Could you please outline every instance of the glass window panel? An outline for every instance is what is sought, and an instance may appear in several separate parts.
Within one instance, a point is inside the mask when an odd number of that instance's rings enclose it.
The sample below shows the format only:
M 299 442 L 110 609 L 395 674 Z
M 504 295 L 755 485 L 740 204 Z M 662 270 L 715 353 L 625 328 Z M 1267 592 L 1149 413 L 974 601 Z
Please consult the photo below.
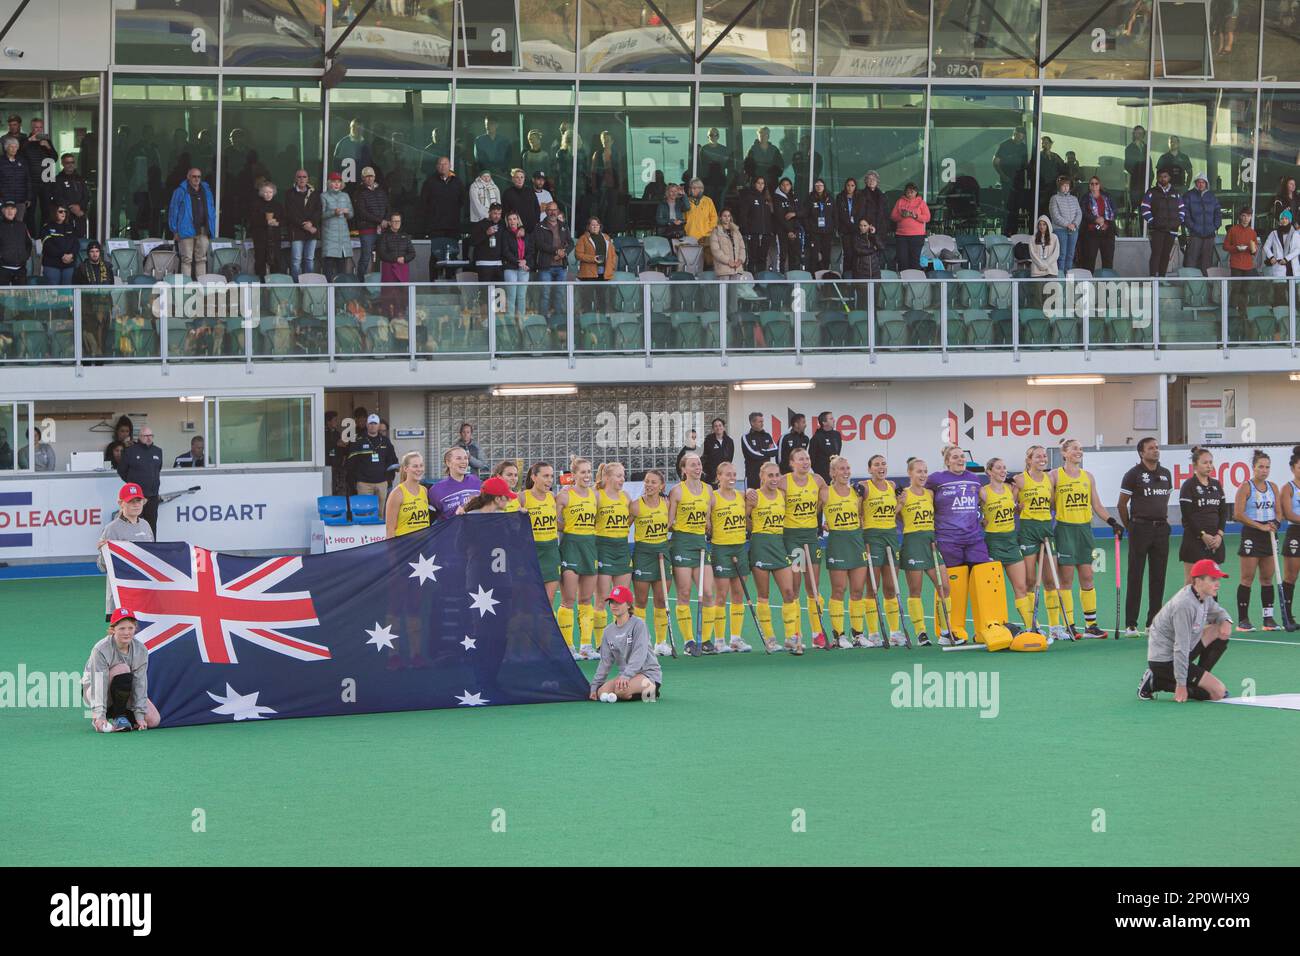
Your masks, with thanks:
M 883 4 L 872 0 L 823 0 L 819 12 L 817 46 L 817 73 L 824 76 L 923 76 L 927 73 L 929 58 L 929 0 L 892 0 Z
M 932 211 L 943 209 L 948 233 L 1028 233 L 1032 225 L 1033 188 L 1034 98 L 1030 91 L 979 87 L 967 89 L 937 89 L 932 92 L 930 108 L 931 131 L 926 199 Z
M 791 177 L 797 196 L 808 192 L 811 143 L 811 92 L 805 87 L 709 86 L 701 87 L 698 136 L 701 176 L 710 195 L 721 194 L 722 203 L 715 202 L 719 211 L 732 201 L 738 190 L 749 183 L 756 174 L 766 176 L 769 189 L 775 189 L 777 179 L 783 176 Z M 822 175 L 819 167 L 814 175 Z
M 15 410 L 14 405 L 9 403 L 0 403 L 0 471 L 11 471 L 15 469 L 16 457 L 14 442 L 15 435 L 11 433 L 15 428 L 14 414 Z
M 71 154 L 75 164 L 75 170 L 85 181 L 90 193 L 90 205 L 84 210 L 87 217 L 87 235 L 93 237 L 100 235 L 98 224 L 99 163 L 98 159 L 99 77 L 90 77 L 79 80 L 54 82 L 51 89 L 51 115 L 50 132 L 55 150 L 60 158 L 59 173 L 63 172 L 61 161 L 64 154 Z
M 471 5 L 462 5 L 462 21 L 457 40 L 459 52 L 457 58 L 458 65 L 464 67 L 487 67 L 510 68 L 518 65 L 518 35 L 515 0 L 475 0 Z
M 114 62 L 119 65 L 217 66 L 219 51 L 218 0 L 114 0 Z
M 1261 78 L 1266 81 L 1292 81 L 1300 79 L 1300 6 L 1290 0 L 1264 0 L 1263 13 L 1263 43 L 1261 69 Z M 1238 24 L 1244 26 L 1239 19 Z
M 584 84 L 581 91 L 579 118 L 578 194 L 574 229 L 583 229 L 589 215 L 599 216 L 607 234 L 634 228 L 653 230 L 658 198 L 654 198 L 664 184 L 689 178 L 691 165 L 691 88 L 687 86 Z M 609 138 L 607 155 L 603 145 L 605 133 Z M 561 199 L 567 205 L 570 199 L 566 192 Z
M 565 197 L 572 163 L 570 155 L 563 144 L 568 141 L 573 119 L 574 91 L 570 84 L 533 83 L 521 88 L 516 82 L 494 83 L 463 81 L 458 84 L 454 168 L 470 180 L 488 169 L 502 194 L 512 185 L 509 172 L 513 167 L 526 168 L 528 177 L 540 167 Z
M 451 62 L 455 2 L 451 0 L 409 0 L 399 12 L 390 4 L 377 2 L 349 35 L 340 52 L 349 69 L 391 69 L 396 68 L 449 69 Z M 352 22 L 362 5 L 353 0 L 334 0 L 329 43 L 331 47 Z
M 1203 77 L 1223 81 L 1255 80 L 1258 76 L 1260 0 L 1162 0 L 1159 4 L 1158 31 L 1156 38 L 1155 73 L 1157 77 Z M 1266 63 L 1273 48 L 1286 49 L 1288 27 L 1279 24 L 1271 31 L 1266 30 L 1265 43 Z
M 1141 236 L 1141 224 L 1138 207 L 1149 180 L 1143 169 L 1147 162 L 1145 130 L 1148 119 L 1147 93 L 1136 94 L 1113 91 L 1075 90 L 1055 90 L 1044 93 L 1042 113 L 1043 135 L 1053 139 L 1051 163 L 1044 161 L 1040 146 L 1038 173 L 1040 187 L 1039 204 L 1042 209 L 1056 188 L 1055 179 L 1062 171 L 1071 176 L 1073 192 L 1081 197 L 1091 177 L 1096 176 L 1115 207 L 1117 235 Z M 1134 127 L 1142 127 L 1135 137 Z
M 402 81 L 351 81 L 330 91 L 330 170 L 342 170 L 345 179 L 358 175 L 366 164 L 375 167 L 378 182 L 388 191 L 391 206 L 404 214 L 404 230 L 414 236 L 424 236 L 423 209 L 418 196 L 424 179 L 433 173 L 437 158 L 447 154 L 450 135 L 450 95 L 448 83 L 420 85 Z
M 582 0 L 580 48 L 580 71 L 588 72 L 694 73 L 694 63 L 696 6 L 694 0 L 666 0 L 656 3 L 654 9 L 640 0 Z
M 751 5 L 751 0 L 704 0 L 700 48 L 701 53 L 722 37 L 702 63 L 702 72 L 714 74 L 806 74 L 811 73 L 815 9 L 815 0 L 759 0 Z
M 922 89 L 895 88 L 821 87 L 818 93 L 815 136 L 816 154 L 815 165 L 826 179 L 828 192 L 839 194 L 848 178 L 855 178 L 860 189 L 867 170 L 876 170 L 880 176 L 879 188 L 892 197 L 900 195 L 907 182 L 921 183 L 923 178 L 923 146 L 925 115 L 925 98 Z
M 522 68 L 529 71 L 558 73 L 574 71 L 576 62 L 575 48 L 576 14 L 579 0 L 519 0 L 519 25 L 522 36 Z
M 1259 124 L 1262 136 L 1259 143 L 1256 229 L 1263 235 L 1276 225 L 1276 217 L 1274 203 L 1287 181 L 1296 179 L 1298 161 L 1300 157 L 1300 93 L 1292 91 L 1268 90 L 1263 93 Z
M 1048 0 L 1046 53 L 1051 58 L 1044 68 L 1045 78 L 1146 79 L 1150 72 L 1150 40 L 1149 3 L 1143 0 L 1114 4 L 1103 11 L 1104 0 Z M 1085 28 L 1053 57 L 1052 55 L 1081 25 Z
M 19 100 L 40 101 L 43 96 L 43 83 L 39 80 L 4 79 L 0 81 L 0 100 L 7 101 Z
M 271 180 L 282 191 L 288 187 L 297 168 L 303 168 L 316 177 L 321 169 L 322 106 L 319 86 L 302 84 L 295 80 L 250 79 L 243 82 L 227 80 L 223 88 L 223 129 L 221 205 L 220 214 L 222 234 L 230 236 L 242 235 L 260 180 Z
M 112 85 L 114 129 L 111 146 L 111 202 L 108 233 L 113 236 L 160 237 L 165 233 L 166 208 L 171 192 L 183 181 L 189 168 L 198 166 L 210 188 L 215 189 L 217 121 L 217 79 L 194 78 L 189 82 L 118 76 Z
M 224 465 L 305 462 L 312 461 L 311 399 L 307 397 L 258 399 L 218 399 L 219 428 L 216 445 L 217 463 Z
M 323 61 L 324 19 L 324 4 L 296 0 L 227 0 L 224 33 L 224 63 L 229 66 L 256 67 L 292 67 L 301 68 L 320 67 Z
M 1177 189 L 1192 189 L 1195 175 L 1206 172 L 1210 189 L 1214 191 L 1225 211 L 1250 204 L 1252 192 L 1250 171 L 1253 160 L 1255 105 L 1254 95 L 1210 90 L 1191 93 L 1176 93 L 1157 90 L 1152 98 L 1152 160 L 1156 176 L 1163 169 L 1169 169 Z
M 972 77 L 1036 77 L 1040 20 L 1039 0 L 935 0 L 934 19 L 934 77 L 941 79 L 955 79 Z

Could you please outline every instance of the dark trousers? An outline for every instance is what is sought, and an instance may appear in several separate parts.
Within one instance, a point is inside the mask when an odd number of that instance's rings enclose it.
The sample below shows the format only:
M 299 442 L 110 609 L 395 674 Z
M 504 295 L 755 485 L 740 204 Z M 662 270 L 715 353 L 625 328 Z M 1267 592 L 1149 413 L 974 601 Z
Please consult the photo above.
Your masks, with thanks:
M 778 235 L 778 269 L 783 273 L 787 273 L 792 270 L 800 268 L 802 260 L 799 236 L 797 231 L 793 237 L 783 232 Z
M 269 274 L 279 272 L 279 240 L 254 239 L 254 273 L 260 278 L 264 278 Z
M 1176 235 L 1167 231 L 1152 228 L 1149 232 L 1150 254 L 1149 271 L 1152 276 L 1165 276 L 1173 249 L 1177 239 Z
M 805 233 L 805 252 L 806 270 L 815 273 L 820 270 L 830 269 L 831 239 L 830 234 Z
M 1101 255 L 1101 268 L 1112 269 L 1114 261 L 1115 236 L 1113 227 L 1100 232 L 1085 225 L 1080 235 L 1078 256 L 1081 267 L 1093 271 L 1096 267 L 1097 254 Z
M 760 235 L 745 235 L 745 239 L 748 258 L 745 269 L 755 276 L 759 273 L 768 269 L 768 259 L 773 238 L 771 234 L 764 234 Z
M 852 234 L 840 235 L 840 240 L 842 251 L 842 259 L 840 267 L 840 275 L 846 277 L 853 274 L 853 257 L 852 248 L 853 238 Z
M 26 284 L 26 265 L 16 269 L 4 268 L 0 268 L 0 286 L 21 286 Z
M 150 527 L 153 533 L 155 541 L 158 540 L 157 530 L 158 510 L 160 503 L 160 495 L 152 495 L 147 498 L 142 513 L 141 517 Z
M 1149 564 L 1149 571 L 1147 583 L 1148 603 L 1146 626 L 1150 626 L 1152 620 L 1163 604 L 1164 590 L 1169 551 L 1170 526 L 1165 522 L 1131 521 L 1125 603 L 1125 620 L 1127 628 L 1136 628 L 1141 606 L 1143 573 Z
M 905 269 L 921 269 L 920 258 L 925 239 L 924 235 L 912 236 L 906 236 L 898 235 L 896 239 L 897 246 L 898 268 L 900 272 Z

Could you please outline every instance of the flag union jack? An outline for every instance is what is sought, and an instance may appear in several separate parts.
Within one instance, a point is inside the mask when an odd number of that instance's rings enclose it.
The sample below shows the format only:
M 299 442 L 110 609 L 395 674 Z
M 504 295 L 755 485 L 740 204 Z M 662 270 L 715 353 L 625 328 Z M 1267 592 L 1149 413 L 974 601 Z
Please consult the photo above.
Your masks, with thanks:
M 193 634 L 203 663 L 238 664 L 234 640 L 238 638 L 282 655 L 304 661 L 330 660 L 330 649 L 285 632 L 320 626 L 310 591 L 284 592 L 270 590 L 302 570 L 302 557 L 285 556 L 269 559 L 226 581 L 219 554 L 188 544 L 188 568 L 179 567 L 130 542 L 109 541 L 111 580 L 115 606 L 134 610 L 141 625 L 136 636 L 151 653 Z M 144 578 L 122 576 L 129 568 Z

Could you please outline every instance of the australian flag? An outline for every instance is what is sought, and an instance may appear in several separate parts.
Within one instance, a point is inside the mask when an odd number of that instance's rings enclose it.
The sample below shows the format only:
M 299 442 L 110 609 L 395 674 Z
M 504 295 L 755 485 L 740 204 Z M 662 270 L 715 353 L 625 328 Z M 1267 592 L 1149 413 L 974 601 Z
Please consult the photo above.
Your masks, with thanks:
M 140 622 L 137 638 L 149 649 L 148 688 L 164 727 L 258 719 L 587 700 L 588 683 L 568 652 L 547 600 L 526 514 L 465 515 L 423 531 L 349 550 L 314 556 L 246 557 L 214 552 L 186 543 L 141 544 L 110 542 L 108 566 L 115 605 L 133 611 Z

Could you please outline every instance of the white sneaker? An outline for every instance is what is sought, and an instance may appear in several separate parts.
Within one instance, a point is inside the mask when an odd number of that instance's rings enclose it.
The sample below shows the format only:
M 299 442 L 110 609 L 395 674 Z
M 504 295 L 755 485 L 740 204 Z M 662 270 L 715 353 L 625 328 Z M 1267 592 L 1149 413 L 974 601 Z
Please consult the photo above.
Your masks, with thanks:
M 671 649 L 666 642 L 660 642 L 655 645 L 654 652 L 658 657 L 671 656 Z
M 583 660 L 599 660 L 601 655 L 599 649 L 592 645 L 584 645 L 579 649 Z
M 577 661 L 580 660 L 585 660 L 586 658 L 579 649 L 569 645 L 569 649 L 573 660 Z
M 734 652 L 741 653 L 748 653 L 752 651 L 752 646 L 739 637 L 733 637 L 730 642 L 729 649 Z
M 611 692 L 600 694 L 600 701 L 607 703 L 614 703 L 618 701 L 617 695 Z
M 715 642 L 716 652 L 720 654 L 726 653 L 730 653 L 734 651 L 734 647 L 727 643 L 720 640 Z
M 853 648 L 866 648 L 870 646 L 869 642 L 864 634 L 859 632 L 854 637 L 851 643 Z
M 836 643 L 836 646 L 841 649 L 851 649 L 853 645 L 852 641 L 847 635 L 840 635 Z
M 866 637 L 864 646 L 868 648 L 880 648 L 884 646 L 883 640 L 879 635 L 871 634 Z
M 891 633 L 889 638 L 891 646 L 906 646 L 907 640 L 900 630 Z
M 960 646 L 968 642 L 953 635 L 945 634 L 940 636 L 938 642 L 940 646 Z
M 1123 637 L 1132 638 L 1140 637 L 1141 633 L 1138 628 L 1132 627 L 1134 628 L 1125 628 L 1121 633 Z
M 1054 641 L 1071 641 L 1072 638 L 1067 628 L 1062 625 L 1057 625 L 1049 628 L 1050 635 Z
M 801 635 L 796 637 L 786 638 L 784 642 L 784 646 L 785 650 L 795 655 L 801 655 L 804 651 L 803 643 Z

